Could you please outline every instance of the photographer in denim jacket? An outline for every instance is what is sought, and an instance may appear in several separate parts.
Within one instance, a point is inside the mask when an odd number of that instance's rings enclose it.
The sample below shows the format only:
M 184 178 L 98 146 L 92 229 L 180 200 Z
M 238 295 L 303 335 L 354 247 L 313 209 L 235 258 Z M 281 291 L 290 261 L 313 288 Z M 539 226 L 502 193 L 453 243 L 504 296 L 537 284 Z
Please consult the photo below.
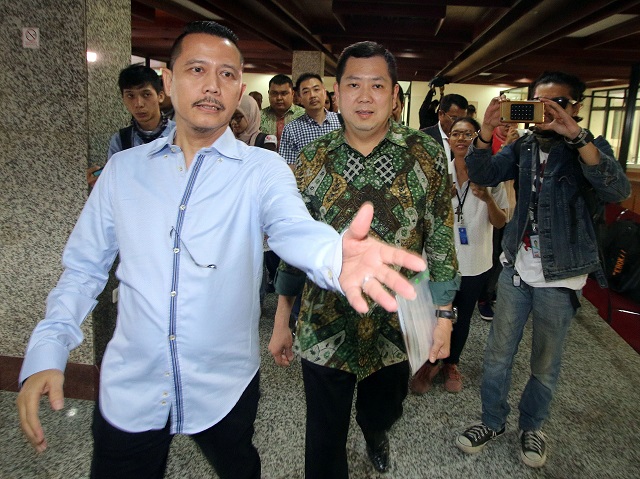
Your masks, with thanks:
M 585 86 L 578 78 L 561 72 L 545 72 L 533 84 L 534 98 L 544 103 L 544 122 L 535 125 L 532 135 L 505 147 L 495 155 L 491 155 L 492 132 L 500 124 L 500 105 L 506 98 L 494 98 L 486 110 L 482 126 L 466 158 L 469 178 L 477 184 L 491 186 L 513 178 L 517 183 L 517 203 L 513 219 L 506 225 L 501 260 L 504 266 L 499 281 L 495 318 L 492 323 L 485 352 L 481 390 L 482 422 L 467 429 L 455 439 L 457 447 L 467 453 L 479 453 L 489 441 L 503 434 L 510 409 L 507 401 L 511 383 L 512 366 L 528 317 L 532 312 L 533 330 L 531 353 L 531 374 L 519 404 L 519 433 L 522 462 L 531 467 L 543 467 L 547 454 L 546 439 L 541 431 L 559 377 L 564 339 L 579 305 L 578 296 L 590 272 L 602 273 L 593 223 L 583 195 L 586 187 L 592 187 L 601 202 L 619 202 L 630 195 L 630 185 L 608 142 L 602 136 L 594 139 L 593 134 L 577 125 Z

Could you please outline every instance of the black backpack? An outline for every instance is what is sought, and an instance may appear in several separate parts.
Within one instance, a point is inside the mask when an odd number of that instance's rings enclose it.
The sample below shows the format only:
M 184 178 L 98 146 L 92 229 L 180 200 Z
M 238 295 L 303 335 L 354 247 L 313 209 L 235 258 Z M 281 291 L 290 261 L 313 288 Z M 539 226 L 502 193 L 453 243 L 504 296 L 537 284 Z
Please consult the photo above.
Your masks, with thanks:
M 119 134 L 121 142 L 122 147 L 122 151 L 132 148 L 133 144 L 132 141 L 133 127 L 134 126 L 130 125 L 119 130 Z
M 640 224 L 631 220 L 620 219 L 608 226 L 602 245 L 602 251 L 604 258 L 604 268 L 610 290 L 623 294 L 640 304 Z

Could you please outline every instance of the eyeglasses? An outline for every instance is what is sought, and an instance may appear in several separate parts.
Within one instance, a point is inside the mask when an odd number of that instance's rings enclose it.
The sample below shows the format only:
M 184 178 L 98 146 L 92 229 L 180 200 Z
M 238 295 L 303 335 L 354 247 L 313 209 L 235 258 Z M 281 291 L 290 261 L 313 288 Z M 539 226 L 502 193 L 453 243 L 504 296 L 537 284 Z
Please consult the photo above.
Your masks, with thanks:
M 460 139 L 467 140 L 465 141 L 470 141 L 475 137 L 476 133 L 474 132 L 461 132 L 455 131 L 450 133 L 449 138 L 454 141 Z
M 451 116 L 447 113 L 441 110 L 443 114 L 453 122 L 457 121 L 457 120 L 462 117 L 455 116 Z
M 574 105 L 578 103 L 578 101 L 576 100 L 570 99 L 566 97 L 557 97 L 549 99 L 555 102 L 564 109 L 570 104 L 570 105 Z M 539 100 L 539 97 L 534 97 L 533 100 Z

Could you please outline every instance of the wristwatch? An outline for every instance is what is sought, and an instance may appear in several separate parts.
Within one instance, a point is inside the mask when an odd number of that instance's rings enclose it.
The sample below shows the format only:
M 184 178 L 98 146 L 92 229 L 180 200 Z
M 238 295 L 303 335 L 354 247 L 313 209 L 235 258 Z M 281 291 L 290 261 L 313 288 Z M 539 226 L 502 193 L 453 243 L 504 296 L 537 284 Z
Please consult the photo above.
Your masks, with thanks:
M 444 318 L 450 320 L 454 325 L 457 321 L 458 313 L 456 308 L 455 307 L 451 310 L 448 310 L 436 309 L 435 314 L 437 318 Z
M 565 137 L 565 141 L 570 147 L 575 148 L 581 148 L 585 146 L 589 143 L 594 141 L 594 135 L 588 130 L 583 127 L 577 137 L 571 140 Z

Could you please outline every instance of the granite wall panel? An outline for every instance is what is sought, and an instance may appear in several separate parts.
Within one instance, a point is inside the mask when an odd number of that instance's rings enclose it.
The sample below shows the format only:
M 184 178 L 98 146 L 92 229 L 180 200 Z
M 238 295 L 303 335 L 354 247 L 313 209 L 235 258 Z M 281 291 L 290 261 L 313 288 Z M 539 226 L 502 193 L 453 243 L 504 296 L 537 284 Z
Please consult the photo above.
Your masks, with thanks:
M 105 157 L 108 138 L 126 120 L 116 86 L 117 72 L 128 63 L 130 56 L 130 2 L 121 0 L 49 0 L 25 0 L 18 2 L 0 0 L 0 103 L 2 110 L 0 117 L 0 201 L 0 289 L 3 299 L 0 303 L 0 356 L 22 356 L 33 327 L 43 317 L 46 297 L 60 275 L 62 249 L 87 197 L 85 169 L 89 160 L 90 145 L 94 145 L 95 157 Z M 84 324 L 85 344 L 71 354 L 70 361 L 93 364 L 93 325 L 89 318 Z M 40 32 L 40 48 L 22 48 L 22 27 L 38 27 Z M 87 67 L 86 51 L 89 44 L 105 50 L 107 62 Z

